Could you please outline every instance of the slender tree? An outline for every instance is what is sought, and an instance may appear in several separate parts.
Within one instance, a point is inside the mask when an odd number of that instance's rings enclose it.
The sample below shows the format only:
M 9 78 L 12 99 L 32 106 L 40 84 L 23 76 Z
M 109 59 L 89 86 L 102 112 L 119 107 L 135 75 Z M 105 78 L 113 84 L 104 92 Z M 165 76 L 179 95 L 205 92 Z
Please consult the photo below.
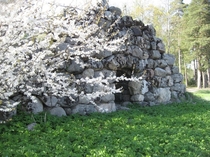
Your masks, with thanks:
M 180 44 L 181 46 L 181 35 L 183 30 L 181 22 L 184 13 L 183 8 L 185 7 L 185 3 L 184 5 L 183 0 L 175 0 L 170 3 L 170 10 L 169 12 L 171 17 L 170 20 L 170 40 L 171 38 L 170 45 L 170 53 L 174 54 L 175 55 L 177 59 L 177 63 L 175 63 L 179 66 L 179 70 L 181 73 L 182 58 L 181 49 Z

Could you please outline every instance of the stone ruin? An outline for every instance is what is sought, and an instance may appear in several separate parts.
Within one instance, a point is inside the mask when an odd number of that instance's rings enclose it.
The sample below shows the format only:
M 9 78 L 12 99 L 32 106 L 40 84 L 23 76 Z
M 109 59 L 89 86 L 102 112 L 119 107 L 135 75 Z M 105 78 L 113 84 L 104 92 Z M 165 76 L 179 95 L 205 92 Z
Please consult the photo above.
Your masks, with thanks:
M 156 31 L 152 25 L 145 25 L 142 21 L 133 19 L 129 16 L 122 16 L 122 12 L 118 7 L 99 4 L 79 15 L 75 9 L 65 10 L 65 20 L 72 24 L 76 27 L 81 28 L 79 32 L 74 32 L 60 36 L 60 40 L 54 40 L 55 48 L 48 50 L 56 52 L 61 50 L 67 53 L 91 52 L 90 56 L 95 59 L 81 55 L 75 55 L 71 61 L 64 64 L 59 65 L 59 71 L 65 75 L 72 76 L 75 80 L 84 78 L 85 80 L 92 79 L 96 79 L 101 76 L 108 80 L 108 85 L 110 88 L 121 88 L 122 93 L 111 93 L 104 95 L 99 95 L 95 100 L 90 100 L 87 95 L 96 92 L 106 92 L 107 88 L 102 86 L 92 85 L 86 81 L 79 85 L 74 84 L 74 88 L 80 89 L 84 94 L 75 98 L 73 103 L 68 97 L 46 96 L 34 94 L 32 101 L 20 94 L 12 95 L 9 97 L 15 101 L 21 100 L 25 110 L 37 113 L 46 110 L 52 114 L 60 116 L 78 113 L 84 115 L 89 113 L 102 111 L 109 112 L 115 111 L 130 103 L 149 106 L 179 102 L 184 98 L 185 86 L 182 82 L 184 77 L 179 72 L 178 67 L 174 65 L 176 58 L 172 55 L 166 53 L 164 44 L 160 38 L 156 37 Z M 54 63 L 65 60 L 65 56 L 54 58 Z M 87 40 L 95 38 L 98 41 L 91 46 L 92 43 Z M 123 76 L 129 79 L 109 80 L 109 78 L 119 78 Z M 132 77 L 141 78 L 140 81 L 132 81 Z M 102 49 L 98 46 L 104 45 Z M 84 33 L 86 37 L 84 40 Z M 96 105 L 101 108 L 98 109 Z

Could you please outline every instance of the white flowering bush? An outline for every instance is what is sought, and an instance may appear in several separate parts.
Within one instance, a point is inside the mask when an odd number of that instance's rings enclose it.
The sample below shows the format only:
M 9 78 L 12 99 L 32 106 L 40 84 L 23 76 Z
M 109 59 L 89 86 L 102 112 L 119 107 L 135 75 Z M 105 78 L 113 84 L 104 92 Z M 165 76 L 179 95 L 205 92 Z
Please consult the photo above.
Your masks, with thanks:
M 0 17 L 0 93 L 1 107 L 0 111 L 8 111 L 18 104 L 21 99 L 18 99 L 18 102 L 10 101 L 9 105 L 5 105 L 6 100 L 9 100 L 17 94 L 25 96 L 29 99 L 33 96 L 47 96 L 68 97 L 72 102 L 80 96 L 86 95 L 92 104 L 97 105 L 93 100 L 98 97 L 112 93 L 121 92 L 121 89 L 116 89 L 115 86 L 110 86 L 110 82 L 125 80 L 139 81 L 140 78 L 126 78 L 125 76 L 117 77 L 111 74 L 110 76 L 106 77 L 102 74 L 97 77 L 79 77 L 80 75 L 75 76 L 75 72 L 81 72 L 85 69 L 92 68 L 100 68 L 100 63 L 102 61 L 95 56 L 109 46 L 109 39 L 97 24 L 98 20 L 96 14 L 101 17 L 101 13 L 97 10 L 103 10 L 103 5 L 99 5 L 93 10 L 88 12 L 89 16 L 87 17 L 82 13 L 78 14 L 77 12 L 82 11 L 70 6 L 63 6 L 52 3 L 45 3 L 42 1 L 33 0 L 31 1 L 20 1 L 3 6 L 2 5 L 2 10 L 8 13 Z M 98 85 L 103 90 L 90 93 L 85 93 L 81 87 L 88 84 L 92 86 Z M 122 43 L 126 39 L 122 38 L 111 42 Z M 70 47 L 71 44 L 75 46 Z M 111 52 L 112 47 L 109 48 Z

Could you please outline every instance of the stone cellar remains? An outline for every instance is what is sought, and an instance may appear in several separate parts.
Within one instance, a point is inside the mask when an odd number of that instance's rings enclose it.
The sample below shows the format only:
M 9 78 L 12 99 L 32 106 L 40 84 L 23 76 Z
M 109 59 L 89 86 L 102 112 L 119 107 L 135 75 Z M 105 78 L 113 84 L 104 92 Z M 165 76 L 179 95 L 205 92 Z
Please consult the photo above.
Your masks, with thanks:
M 51 47 L 45 50 L 52 52 L 53 56 L 52 59 L 57 73 L 64 76 L 68 76 L 73 82 L 69 88 L 74 88 L 82 94 L 76 96 L 70 95 L 74 98 L 74 102 L 67 96 L 62 97 L 51 94 L 45 95 L 41 92 L 34 91 L 30 100 L 20 91 L 10 94 L 9 101 L 20 102 L 23 106 L 24 110 L 35 113 L 47 111 L 54 115 L 63 116 L 78 113 L 83 115 L 94 112 L 112 112 L 123 107 L 130 103 L 149 106 L 179 102 L 184 98 L 185 86 L 182 82 L 184 77 L 179 72 L 178 67 L 174 65 L 176 59 L 173 55 L 166 53 L 164 44 L 160 38 L 156 37 L 156 32 L 153 25 L 145 25 L 141 20 L 135 20 L 129 16 L 122 16 L 122 11 L 118 8 L 113 6 L 109 6 L 105 3 L 99 3 L 90 9 L 86 9 L 83 13 L 78 14 L 76 9 L 66 9 L 63 20 L 69 23 L 69 27 L 75 27 L 77 31 L 71 31 L 58 35 L 59 39 L 54 39 Z M 120 89 L 122 92 L 113 93 L 111 89 Z M 104 78 L 101 84 L 96 83 L 98 78 Z M 52 31 L 45 35 L 46 37 L 56 33 Z M 78 80 L 84 80 L 79 83 L 74 83 Z M 46 88 L 43 82 L 42 86 Z M 108 93 L 106 94 L 97 94 L 99 93 Z M 90 96 L 92 93 L 93 97 Z

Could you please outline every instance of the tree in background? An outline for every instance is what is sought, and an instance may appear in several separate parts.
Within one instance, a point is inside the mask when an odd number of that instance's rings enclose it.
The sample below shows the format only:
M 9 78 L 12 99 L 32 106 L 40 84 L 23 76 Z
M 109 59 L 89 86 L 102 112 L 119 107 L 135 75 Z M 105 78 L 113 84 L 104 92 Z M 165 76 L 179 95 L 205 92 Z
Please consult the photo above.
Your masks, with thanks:
M 166 27 L 163 27 L 164 23 L 165 23 L 164 10 L 162 7 L 155 6 L 151 4 L 147 5 L 149 4 L 144 0 L 136 0 L 131 10 L 126 12 L 135 19 L 138 19 L 142 21 L 146 24 L 153 24 L 156 30 L 156 33 L 157 37 L 161 37 L 163 40 L 162 36 L 163 37 L 165 33 L 164 28 Z M 128 11 L 128 8 L 127 9 Z
M 183 2 L 183 0 L 174 0 L 174 1 L 170 3 L 170 7 L 171 6 L 169 11 L 170 15 L 170 34 L 170 53 L 174 54 L 176 56 L 177 60 L 177 65 L 179 66 L 179 70 L 180 72 L 182 71 L 181 68 L 182 63 L 181 62 L 181 52 L 180 45 L 181 41 L 182 27 L 181 20 L 184 13 L 183 8 L 186 5 Z
M 130 10 L 130 17 L 131 15 L 134 19 L 138 19 L 144 21 L 144 20 L 146 16 L 146 9 L 145 0 L 135 0 L 134 4 L 132 8 L 132 10 Z
M 184 56 L 187 62 L 188 61 L 196 60 L 197 70 L 197 87 L 200 88 L 204 87 L 205 89 L 207 80 L 206 79 L 206 71 L 209 69 L 210 49 L 210 4 L 207 0 L 192 0 L 191 4 L 185 9 L 185 13 L 183 17 L 183 30 L 182 45 L 185 51 L 184 52 Z

